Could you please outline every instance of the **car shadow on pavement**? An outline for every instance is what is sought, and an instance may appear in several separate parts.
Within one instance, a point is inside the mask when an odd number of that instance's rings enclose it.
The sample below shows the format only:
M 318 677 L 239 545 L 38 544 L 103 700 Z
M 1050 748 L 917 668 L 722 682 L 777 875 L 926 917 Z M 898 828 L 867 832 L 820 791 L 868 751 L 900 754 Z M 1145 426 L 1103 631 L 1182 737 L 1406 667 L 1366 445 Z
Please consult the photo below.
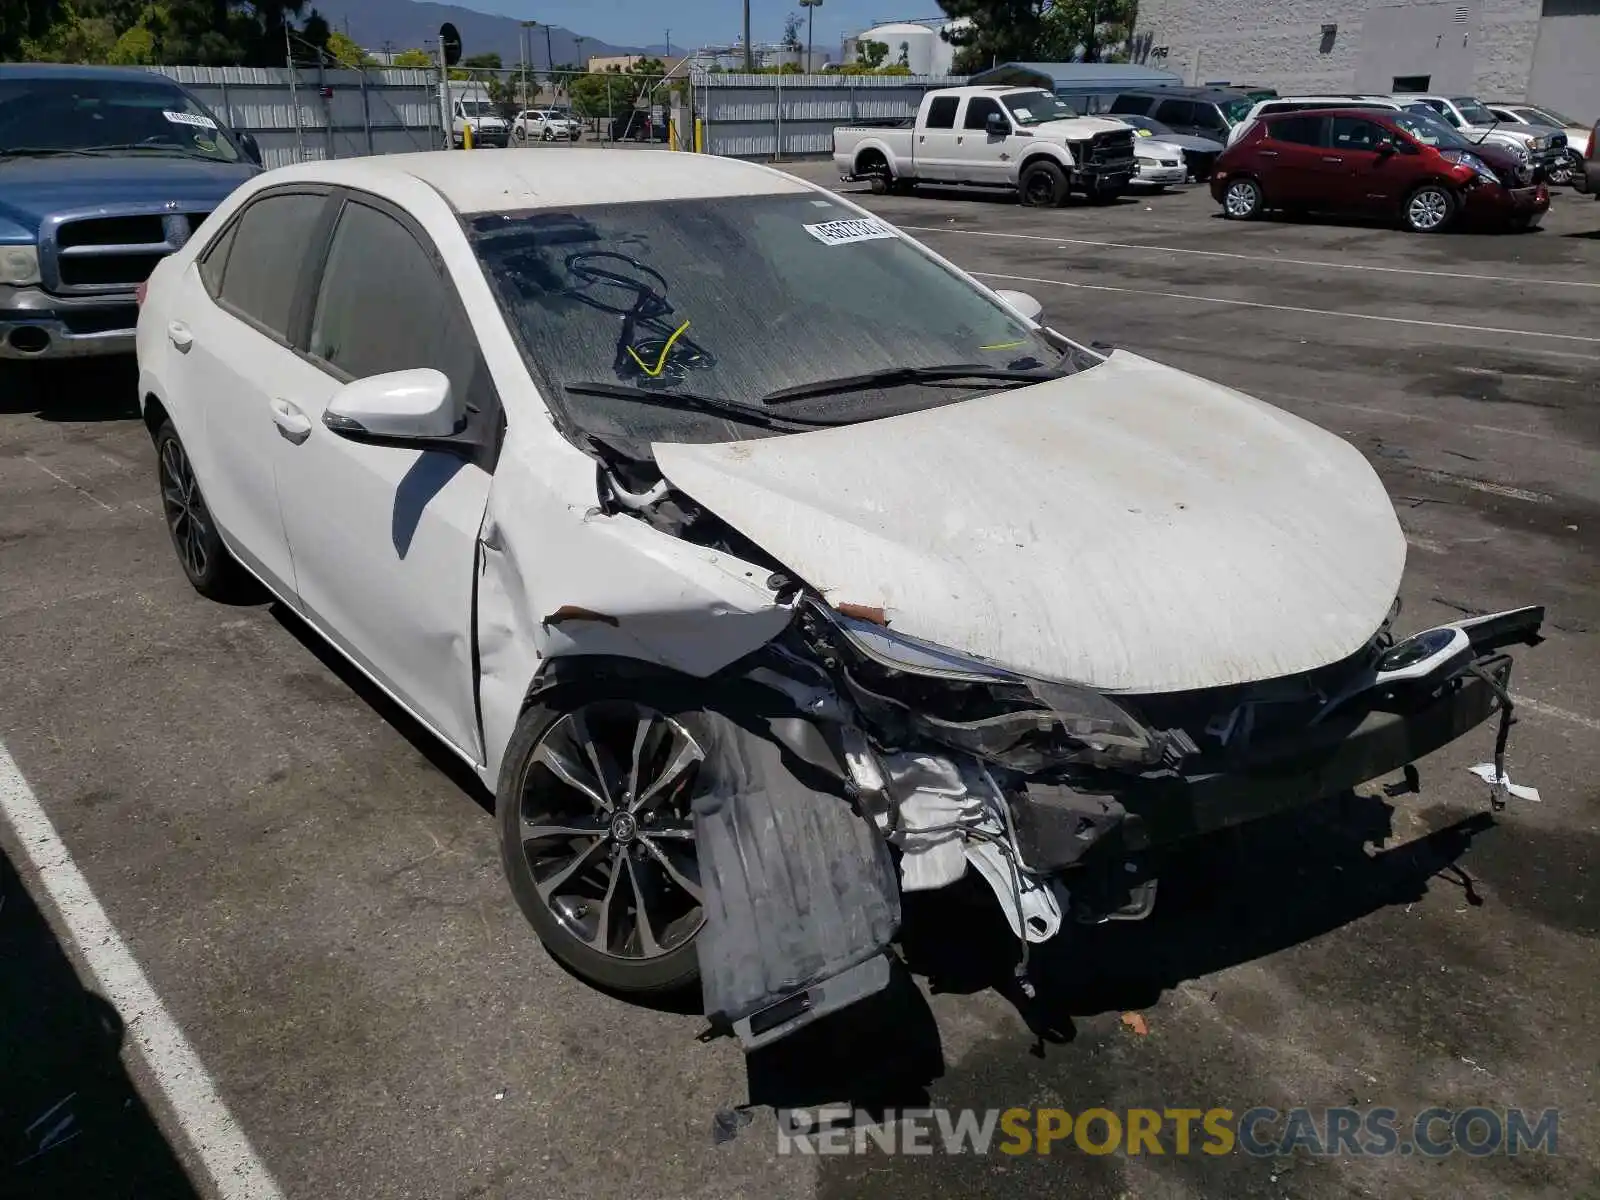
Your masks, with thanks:
M 68 422 L 126 420 L 138 418 L 137 367 L 132 355 L 78 361 L 0 362 L 0 415 L 34 414 L 42 420 Z
M 83 987 L 67 955 L 4 852 L 0 851 L 0 1022 L 0 1197 L 50 1198 L 155 1197 L 174 1200 L 198 1196 L 179 1159 L 133 1085 L 119 1055 L 126 1033 L 120 1017 L 105 999 Z

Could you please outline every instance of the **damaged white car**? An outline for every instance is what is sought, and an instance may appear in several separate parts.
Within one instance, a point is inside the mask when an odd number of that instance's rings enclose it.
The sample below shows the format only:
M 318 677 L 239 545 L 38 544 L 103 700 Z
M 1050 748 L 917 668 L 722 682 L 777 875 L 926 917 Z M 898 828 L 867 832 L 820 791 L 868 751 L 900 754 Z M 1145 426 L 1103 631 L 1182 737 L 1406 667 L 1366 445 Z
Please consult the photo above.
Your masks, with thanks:
M 1337 792 L 1409 764 L 1499 714 L 1498 777 L 1510 720 L 1508 644 L 1538 642 L 1542 609 L 1515 610 L 1399 638 L 1393 627 L 1406 544 L 1382 484 L 1360 453 L 1334 435 L 1255 399 L 1119 350 L 1103 357 L 1042 326 L 1028 297 L 995 293 L 851 203 L 771 169 L 704 156 L 564 150 L 528 158 L 440 153 L 313 163 L 267 172 L 239 189 L 150 279 L 138 326 L 141 409 L 156 441 L 163 506 L 184 572 L 200 592 L 220 597 L 258 579 L 495 787 L 506 871 L 516 899 L 552 954 L 597 984 L 639 994 L 701 981 L 708 1013 L 757 1046 L 885 985 L 903 889 L 940 888 L 973 871 L 991 886 L 1024 950 L 1071 921 L 1143 916 L 1155 897 L 1151 850 Z

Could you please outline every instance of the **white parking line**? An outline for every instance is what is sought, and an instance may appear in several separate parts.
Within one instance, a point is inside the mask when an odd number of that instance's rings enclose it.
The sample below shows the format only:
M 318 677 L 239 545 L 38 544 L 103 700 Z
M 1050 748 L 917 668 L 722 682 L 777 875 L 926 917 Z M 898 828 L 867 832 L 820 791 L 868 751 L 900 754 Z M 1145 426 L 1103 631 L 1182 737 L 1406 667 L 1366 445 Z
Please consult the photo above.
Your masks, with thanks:
M 1037 241 L 1063 245 L 1072 245 L 1208 257 L 1330 269 L 1349 270 L 1549 287 L 1559 286 L 1600 289 L 1600 282 L 1574 281 L 1381 266 L 1377 265 L 1292 259 L 1274 255 L 1252 255 L 1230 252 L 1135 244 L 1007 232 L 972 230 L 947 226 L 925 227 L 899 224 L 898 228 L 913 232 L 955 234 L 967 236 Z
M 0 743 L 0 811 L 51 899 L 77 950 L 120 1017 L 181 1128 L 222 1200 L 281 1200 L 283 1195 L 218 1093 L 214 1083 L 107 916 L 7 749 Z
M 978 278 L 1033 283 L 1087 290 L 1123 293 L 1211 304 L 1225 305 L 1329 317 L 1403 324 L 1484 334 L 1558 340 L 1600 345 L 1600 337 L 1483 326 L 1335 310 L 1329 310 L 1193 294 L 1067 281 L 1049 278 L 980 271 L 969 271 Z M 1581 355 L 1576 357 L 1595 360 L 1595 356 Z
M 1520 695 L 1513 694 L 1512 699 L 1519 709 L 1526 709 L 1534 713 L 1577 725 L 1595 732 L 1600 732 L 1600 720 L 1590 717 Z

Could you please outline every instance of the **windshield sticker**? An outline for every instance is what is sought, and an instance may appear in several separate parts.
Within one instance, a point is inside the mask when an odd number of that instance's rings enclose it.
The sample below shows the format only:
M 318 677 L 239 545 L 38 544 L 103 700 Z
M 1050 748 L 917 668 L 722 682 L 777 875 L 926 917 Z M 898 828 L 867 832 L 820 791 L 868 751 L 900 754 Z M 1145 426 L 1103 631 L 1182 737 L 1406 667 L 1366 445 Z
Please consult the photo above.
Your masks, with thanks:
M 879 220 L 868 218 L 864 219 L 841 220 L 819 224 L 809 224 L 802 226 L 809 234 L 825 245 L 836 246 L 872 240 L 893 239 L 899 236 L 892 228 Z
M 1013 107 L 1011 111 L 1017 119 L 1025 121 L 1031 118 L 1032 114 L 1030 109 L 1023 107 Z
M 217 130 L 217 123 L 208 117 L 182 112 L 163 110 L 163 116 L 170 123 L 185 125 L 210 130 Z

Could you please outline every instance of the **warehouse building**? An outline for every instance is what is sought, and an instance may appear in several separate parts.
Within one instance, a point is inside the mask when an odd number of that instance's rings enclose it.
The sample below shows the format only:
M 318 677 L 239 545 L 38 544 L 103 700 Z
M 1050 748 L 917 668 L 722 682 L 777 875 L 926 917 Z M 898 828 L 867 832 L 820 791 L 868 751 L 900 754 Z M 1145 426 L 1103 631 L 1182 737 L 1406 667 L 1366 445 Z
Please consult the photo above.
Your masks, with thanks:
M 1449 0 L 1443 3 L 1372 4 L 1357 0 L 1286 0 L 1266 6 L 1241 0 L 1140 0 L 1135 45 L 1143 62 L 1178 73 L 1189 83 L 1229 82 L 1271 86 L 1282 92 L 1362 92 L 1423 91 L 1542 103 L 1586 122 L 1600 117 L 1600 0 Z

